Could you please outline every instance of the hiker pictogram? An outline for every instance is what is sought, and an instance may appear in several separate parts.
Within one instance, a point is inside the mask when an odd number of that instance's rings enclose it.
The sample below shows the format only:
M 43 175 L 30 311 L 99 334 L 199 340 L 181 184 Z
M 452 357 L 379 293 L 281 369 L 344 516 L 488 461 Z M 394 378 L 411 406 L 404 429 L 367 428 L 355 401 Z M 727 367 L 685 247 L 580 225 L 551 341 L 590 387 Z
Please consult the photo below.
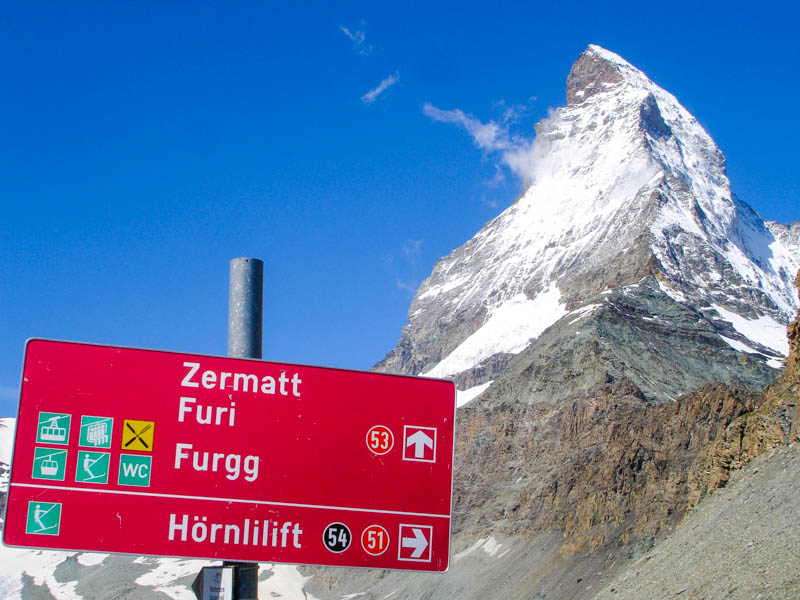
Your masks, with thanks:
M 31 534 L 58 535 L 60 527 L 61 509 L 62 505 L 59 503 L 54 503 L 30 501 L 28 507 L 28 512 L 25 532 Z
M 58 413 L 40 412 L 38 422 L 36 442 L 66 445 L 68 443 L 69 429 L 71 415 Z
M 152 451 L 154 435 L 154 422 L 134 420 L 126 419 L 123 424 L 122 445 L 122 450 Z

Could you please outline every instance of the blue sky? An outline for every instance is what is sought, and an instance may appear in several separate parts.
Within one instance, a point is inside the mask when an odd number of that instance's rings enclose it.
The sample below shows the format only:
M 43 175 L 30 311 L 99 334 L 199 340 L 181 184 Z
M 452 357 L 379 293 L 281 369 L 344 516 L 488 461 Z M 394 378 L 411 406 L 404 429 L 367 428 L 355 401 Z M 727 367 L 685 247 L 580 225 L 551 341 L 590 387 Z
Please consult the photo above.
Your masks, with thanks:
M 530 3 L 396 3 L 375 1 L 346 3 L 205 3 L 199 2 L 83 3 L 10 3 L 0 17 L 0 203 L 0 416 L 14 415 L 25 339 L 39 337 L 213 354 L 226 352 L 228 262 L 236 256 L 255 256 L 265 260 L 264 357 L 269 360 L 367 369 L 394 347 L 414 291 L 438 259 L 465 241 L 520 194 L 521 184 L 492 151 L 479 149 L 463 128 L 434 119 L 432 109 L 454 111 L 530 139 L 534 123 L 565 102 L 565 78 L 573 61 L 592 42 L 617 52 L 675 95 L 701 121 L 726 155 L 734 191 L 767 219 L 789 222 L 800 218 L 796 157 L 799 128 L 797 3 Z

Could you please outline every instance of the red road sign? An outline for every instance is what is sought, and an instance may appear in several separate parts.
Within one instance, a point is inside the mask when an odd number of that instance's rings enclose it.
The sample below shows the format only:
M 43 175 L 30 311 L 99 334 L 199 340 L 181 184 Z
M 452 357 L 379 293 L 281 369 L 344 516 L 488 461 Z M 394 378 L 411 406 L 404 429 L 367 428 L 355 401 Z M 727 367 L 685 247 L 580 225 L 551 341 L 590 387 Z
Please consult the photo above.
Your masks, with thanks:
M 455 403 L 455 385 L 448 381 L 247 360 L 32 339 L 27 345 L 3 541 L 12 546 L 216 559 L 434 571 L 446 571 L 449 559 Z

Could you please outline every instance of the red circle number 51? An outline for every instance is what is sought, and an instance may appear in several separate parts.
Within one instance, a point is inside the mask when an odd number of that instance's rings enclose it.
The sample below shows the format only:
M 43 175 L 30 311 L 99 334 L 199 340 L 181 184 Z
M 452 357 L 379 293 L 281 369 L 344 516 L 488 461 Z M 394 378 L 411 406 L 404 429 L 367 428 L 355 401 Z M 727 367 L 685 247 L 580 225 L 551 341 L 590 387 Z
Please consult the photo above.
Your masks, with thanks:
M 361 543 L 364 550 L 370 555 L 377 556 L 381 554 L 388 548 L 389 542 L 389 536 L 387 531 L 381 526 L 376 524 L 368 527 L 362 532 L 361 539 Z

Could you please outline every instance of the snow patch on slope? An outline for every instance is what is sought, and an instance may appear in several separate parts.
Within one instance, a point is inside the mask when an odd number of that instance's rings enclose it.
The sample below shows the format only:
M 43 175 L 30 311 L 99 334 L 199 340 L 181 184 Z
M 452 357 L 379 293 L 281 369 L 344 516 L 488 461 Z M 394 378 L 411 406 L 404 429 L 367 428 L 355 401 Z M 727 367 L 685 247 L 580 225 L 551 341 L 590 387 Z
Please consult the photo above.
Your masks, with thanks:
M 775 351 L 785 357 L 789 352 L 789 345 L 786 335 L 786 326 L 767 316 L 762 316 L 757 319 L 748 319 L 717 305 L 712 306 L 724 320 L 728 321 L 733 325 L 734 329 L 745 337 Z
M 456 395 L 457 407 L 461 407 L 479 396 L 494 382 L 492 380 L 463 391 L 457 389 Z
M 54 574 L 60 564 L 72 557 L 76 557 L 78 564 L 85 566 L 94 566 L 103 562 L 110 555 L 97 553 L 80 553 L 53 551 L 42 551 L 0 546 L 0 597 L 4 600 L 22 600 L 22 574 L 28 574 L 36 586 L 46 586 L 57 600 L 92 600 L 76 593 L 77 581 L 56 582 Z M 194 578 L 204 566 L 209 566 L 209 561 L 167 558 L 139 557 L 134 560 L 135 564 L 152 566 L 153 570 L 139 577 L 135 582 L 142 587 L 142 595 L 147 588 L 159 592 L 175 600 L 195 600 L 195 595 L 186 582 L 187 577 Z M 297 567 L 293 565 L 262 564 L 260 568 L 259 597 L 289 600 L 317 600 L 302 589 L 309 577 L 301 575 Z
M 110 554 L 102 553 L 93 553 L 86 552 L 77 555 L 77 561 L 83 566 L 95 566 L 104 562 L 104 560 L 110 556 Z
M 596 310 L 602 306 L 601 304 L 590 304 L 574 311 L 570 314 L 575 316 L 571 321 L 570 319 L 569 324 L 573 324 L 589 316 Z
M 480 538 L 468 548 L 463 551 L 453 555 L 454 563 L 458 561 L 480 549 L 484 551 L 488 556 L 495 557 L 503 546 L 492 536 L 485 538 Z
M 59 600 L 82 600 L 75 590 L 78 582 L 57 582 L 54 575 L 57 566 L 67 559 L 73 553 L 41 551 L 0 546 L 0 597 L 10 600 L 22 600 L 22 574 L 24 573 L 31 577 L 35 585 L 47 587 L 52 595 Z
M 259 597 L 264 598 L 282 598 L 288 600 L 318 600 L 303 590 L 304 583 L 312 577 L 302 575 L 296 566 L 292 565 L 272 564 L 274 565 L 262 565 L 261 571 L 268 570 L 272 575 L 267 579 L 259 582 Z
M 531 300 L 521 293 L 494 309 L 485 323 L 431 370 L 423 375 L 433 377 L 446 377 L 460 373 L 479 364 L 484 360 L 498 353 L 519 353 L 534 339 L 538 337 L 543 331 L 567 313 L 556 285 L 553 281 L 548 289 Z
M 10 465 L 16 423 L 16 419 L 12 418 L 0 418 L 0 461 Z
M 15 432 L 16 419 L 12 418 L 2 418 L 0 421 L 0 493 L 8 491 L 8 484 L 10 476 L 10 465 Z M 0 522 L 2 522 L 2 514 L 0 514 Z
M 724 336 L 720 336 L 730 347 L 737 351 L 760 356 L 767 358 L 767 364 L 774 369 L 780 369 L 783 365 L 783 361 L 773 357 L 769 357 L 761 353 L 744 343 Z
M 176 584 L 177 580 L 187 577 L 195 577 L 203 567 L 210 565 L 207 561 L 184 559 L 168 559 L 145 557 L 139 557 L 134 562 L 141 564 L 154 566 L 153 570 L 148 572 L 136 579 L 135 583 L 140 586 L 153 588 L 175 599 L 192 598 L 195 594 L 184 584 Z

